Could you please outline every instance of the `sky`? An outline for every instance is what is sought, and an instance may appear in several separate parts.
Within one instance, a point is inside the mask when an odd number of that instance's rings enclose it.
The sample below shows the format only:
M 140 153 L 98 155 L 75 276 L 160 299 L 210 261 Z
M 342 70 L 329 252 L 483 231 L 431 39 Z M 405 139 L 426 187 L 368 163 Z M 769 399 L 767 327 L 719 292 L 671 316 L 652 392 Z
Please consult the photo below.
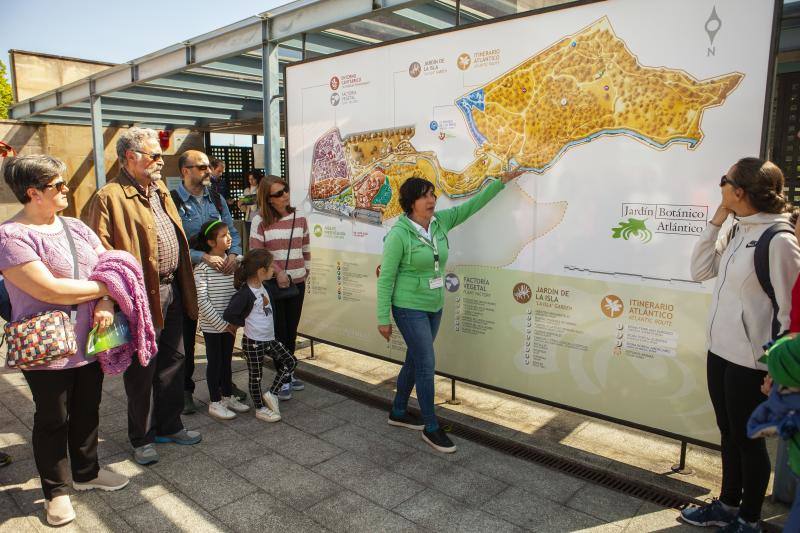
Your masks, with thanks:
M 8 66 L 8 50 L 14 49 L 116 63 L 125 62 L 252 16 L 285 3 L 289 0 L 152 0 L 137 0 L 133 2 L 122 2 L 114 0 L 0 0 L 0 59 Z

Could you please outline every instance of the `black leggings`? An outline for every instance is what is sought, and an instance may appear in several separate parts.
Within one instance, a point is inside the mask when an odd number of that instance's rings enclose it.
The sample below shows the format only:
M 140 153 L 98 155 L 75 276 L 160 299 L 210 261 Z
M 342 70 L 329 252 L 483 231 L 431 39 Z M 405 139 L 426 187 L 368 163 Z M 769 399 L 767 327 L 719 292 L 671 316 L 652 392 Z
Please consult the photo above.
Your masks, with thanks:
M 760 519 L 761 509 L 770 477 L 771 465 L 764 438 L 749 439 L 746 434 L 746 424 L 754 409 L 766 398 L 759 389 L 767 372 L 737 365 L 709 352 L 707 362 L 707 372 L 708 388 L 721 436 L 722 460 L 723 473 L 720 500 L 728 506 L 740 507 L 739 514 L 744 521 L 755 522 Z
M 305 292 L 305 282 L 296 284 L 299 291 L 298 296 L 291 298 L 274 302 L 281 307 L 281 312 L 275 314 L 275 332 L 276 340 L 282 343 L 289 352 L 294 355 L 295 351 L 297 332 L 301 316 Z
M 210 398 L 211 402 L 219 402 L 222 396 L 228 397 L 232 396 L 232 355 L 234 343 L 234 336 L 228 333 L 209 333 L 203 332 L 206 350 L 207 364 L 206 375 Z

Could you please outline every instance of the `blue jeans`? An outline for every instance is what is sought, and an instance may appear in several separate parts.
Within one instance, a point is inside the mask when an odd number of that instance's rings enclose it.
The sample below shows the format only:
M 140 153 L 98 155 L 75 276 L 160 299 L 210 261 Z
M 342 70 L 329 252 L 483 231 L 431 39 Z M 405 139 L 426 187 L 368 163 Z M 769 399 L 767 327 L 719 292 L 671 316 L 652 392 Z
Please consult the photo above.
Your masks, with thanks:
M 435 357 L 433 344 L 441 322 L 442 310 L 435 312 L 429 312 L 392 306 L 392 314 L 407 346 L 406 358 L 397 378 L 397 390 L 393 405 L 394 415 L 402 415 L 406 411 L 411 391 L 416 385 L 417 395 L 426 431 L 435 431 L 438 427 L 434 406 L 434 381 Z

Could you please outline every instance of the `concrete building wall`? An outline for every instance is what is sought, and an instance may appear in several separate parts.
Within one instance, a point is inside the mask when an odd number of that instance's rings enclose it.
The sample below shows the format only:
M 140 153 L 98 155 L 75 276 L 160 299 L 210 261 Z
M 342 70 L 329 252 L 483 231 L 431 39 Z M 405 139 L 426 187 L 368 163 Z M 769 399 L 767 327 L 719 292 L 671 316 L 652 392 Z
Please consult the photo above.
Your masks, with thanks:
M 114 64 L 90 61 L 15 50 L 10 50 L 10 56 L 12 85 L 15 101 L 19 102 L 106 69 Z

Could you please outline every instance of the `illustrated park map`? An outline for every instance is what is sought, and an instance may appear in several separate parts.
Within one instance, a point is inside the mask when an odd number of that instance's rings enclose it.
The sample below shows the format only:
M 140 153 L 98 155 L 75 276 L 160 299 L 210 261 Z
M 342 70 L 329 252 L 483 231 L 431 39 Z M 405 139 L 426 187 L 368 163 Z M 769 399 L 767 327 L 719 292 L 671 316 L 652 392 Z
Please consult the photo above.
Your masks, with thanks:
M 476 146 L 473 160 L 461 170 L 444 169 L 433 151 L 417 151 L 412 142 L 416 128 L 410 126 L 357 133 L 342 137 L 338 128 L 329 129 L 314 145 L 311 173 L 310 196 L 314 210 L 378 225 L 401 214 L 398 190 L 409 177 L 422 177 L 434 183 L 437 194 L 456 199 L 470 196 L 480 190 L 486 179 L 513 167 L 540 174 L 549 170 L 567 150 L 602 136 L 626 135 L 660 151 L 677 142 L 693 150 L 703 139 L 701 123 L 705 109 L 721 105 L 745 76 L 736 72 L 701 81 L 681 69 L 643 66 L 617 35 L 605 16 L 584 29 L 561 40 L 479 88 L 455 99 Z M 562 218 L 555 217 L 549 226 L 556 226 Z

